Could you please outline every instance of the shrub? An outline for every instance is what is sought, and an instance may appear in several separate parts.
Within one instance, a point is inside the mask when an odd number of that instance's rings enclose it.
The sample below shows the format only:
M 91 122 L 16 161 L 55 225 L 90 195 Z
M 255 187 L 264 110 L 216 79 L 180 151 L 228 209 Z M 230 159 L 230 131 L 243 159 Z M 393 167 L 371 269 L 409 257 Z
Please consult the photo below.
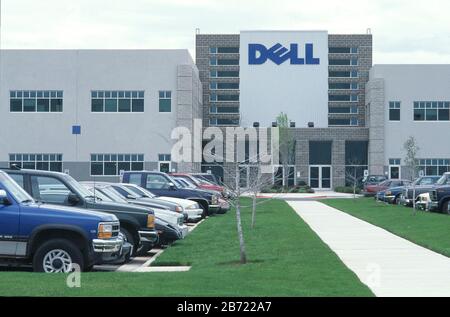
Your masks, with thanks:
M 353 194 L 353 187 L 347 186 L 343 186 L 341 187 L 337 187 L 335 188 L 335 192 L 344 193 L 349 193 Z M 356 194 L 360 194 L 361 193 L 361 189 L 360 188 L 356 188 Z

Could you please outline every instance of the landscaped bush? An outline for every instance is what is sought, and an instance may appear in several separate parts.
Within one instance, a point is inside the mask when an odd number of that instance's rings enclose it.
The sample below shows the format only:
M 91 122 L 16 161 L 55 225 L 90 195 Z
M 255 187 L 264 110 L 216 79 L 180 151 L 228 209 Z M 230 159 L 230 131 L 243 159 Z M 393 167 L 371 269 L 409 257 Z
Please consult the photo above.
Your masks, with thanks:
M 344 193 L 349 193 L 353 194 L 354 189 L 352 188 L 354 187 L 347 186 L 343 186 L 341 187 L 337 187 L 335 188 L 335 192 Z M 356 188 L 356 194 L 360 194 L 361 193 L 361 189 L 360 188 Z
M 262 190 L 262 193 L 314 193 L 314 190 L 310 187 L 306 185 L 299 184 L 299 185 L 292 187 L 285 188 L 285 187 L 274 185 L 271 187 L 267 187 Z

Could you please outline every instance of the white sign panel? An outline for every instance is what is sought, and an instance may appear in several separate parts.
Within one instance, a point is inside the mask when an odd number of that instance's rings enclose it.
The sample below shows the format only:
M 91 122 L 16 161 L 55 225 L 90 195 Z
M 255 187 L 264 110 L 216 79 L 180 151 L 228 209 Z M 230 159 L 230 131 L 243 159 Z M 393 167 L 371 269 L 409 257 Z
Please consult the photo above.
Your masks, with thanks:
M 328 127 L 328 33 L 324 31 L 242 31 L 240 37 L 240 105 L 242 126 L 252 126 L 254 122 L 260 122 L 262 127 L 269 127 L 280 112 L 286 113 L 291 121 L 295 121 L 297 127 L 307 127 L 308 122 L 314 122 L 315 127 Z

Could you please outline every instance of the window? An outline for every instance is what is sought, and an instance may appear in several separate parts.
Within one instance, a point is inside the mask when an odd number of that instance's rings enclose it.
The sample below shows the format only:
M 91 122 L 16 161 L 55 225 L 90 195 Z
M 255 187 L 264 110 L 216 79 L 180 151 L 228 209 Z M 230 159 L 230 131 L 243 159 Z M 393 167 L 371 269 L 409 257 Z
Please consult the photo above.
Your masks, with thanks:
M 91 176 L 119 176 L 121 171 L 142 171 L 144 168 L 144 154 L 91 154 Z
M 389 165 L 401 165 L 401 159 L 396 158 L 394 159 L 389 159 Z
M 211 47 L 210 49 L 210 53 L 213 54 L 238 54 L 239 52 L 239 47 Z
M 358 76 L 358 72 L 356 71 L 329 71 L 329 77 L 332 78 L 357 78 Z
M 63 165 L 62 162 L 62 154 L 44 154 L 40 153 L 36 154 L 34 153 L 30 154 L 26 153 L 22 153 L 18 154 L 9 154 L 9 161 L 10 167 L 15 166 L 25 169 L 41 170 L 48 171 L 62 172 Z
M 356 106 L 351 106 L 347 107 L 329 107 L 329 113 L 334 114 L 357 114 L 358 112 L 358 107 Z
M 413 103 L 414 109 L 414 121 L 450 121 L 450 101 L 416 101 Z
M 332 54 L 357 54 L 358 52 L 358 48 L 356 47 L 329 47 L 329 53 Z
M 129 177 L 129 182 L 130 184 L 134 184 L 140 186 L 142 185 L 142 175 L 140 174 L 130 174 Z
M 213 102 L 235 102 L 239 101 L 239 95 L 221 94 L 211 94 L 210 97 L 210 101 Z
M 169 187 L 169 183 L 167 179 L 163 176 L 158 174 L 148 174 L 147 177 L 146 184 L 146 188 L 151 190 L 152 189 L 168 189 Z
M 368 141 L 345 141 L 345 164 L 346 186 L 352 186 L 355 180 L 354 177 L 358 180 L 362 180 L 364 177 L 364 170 L 368 169 Z
M 165 112 L 163 113 L 170 112 L 171 112 L 171 91 L 159 91 L 159 112 Z
M 239 65 L 239 59 L 223 59 L 211 58 L 210 61 L 210 66 L 232 66 Z
M 66 185 L 59 180 L 53 177 L 31 176 L 31 184 L 34 198 L 45 203 L 64 205 L 69 205 L 68 198 L 69 194 L 73 192 L 66 186 Z
M 144 91 L 91 91 L 91 112 L 111 112 L 115 113 L 120 112 L 144 112 Z
M 358 90 L 359 88 L 359 87 L 358 83 L 329 83 L 329 90 Z
M 392 121 L 400 121 L 400 110 L 401 102 L 397 101 L 390 101 L 389 104 L 389 120 Z
M 358 95 L 336 95 L 330 94 L 329 97 L 329 101 L 332 102 L 357 102 L 358 100 Z
M 234 126 L 239 125 L 239 120 L 237 119 L 218 118 L 217 118 L 214 118 L 210 119 L 210 125 L 213 126 L 218 126 L 222 125 L 229 126 Z
M 353 59 L 330 59 L 329 61 L 329 65 L 332 66 L 357 66 L 358 64 L 358 60 L 355 58 L 351 58 Z
M 419 159 L 418 165 L 418 169 L 423 171 L 425 176 L 440 176 L 444 174 L 445 173 L 450 171 L 450 159 Z
M 221 106 L 211 105 L 210 108 L 210 113 L 230 114 L 240 113 L 239 112 L 239 107 L 235 107 Z
M 220 71 L 214 70 L 210 72 L 210 77 L 215 78 L 238 78 L 239 76 L 239 71 Z
M 213 90 L 235 90 L 239 89 L 239 83 L 235 83 L 219 82 L 211 82 L 210 85 L 210 89 Z
M 63 91 L 10 91 L 10 112 L 37 112 L 41 113 L 56 112 L 63 112 Z
M 170 162 L 171 160 L 171 154 L 159 154 L 158 157 L 158 161 L 163 162 Z
M 356 118 L 329 118 L 329 126 L 357 126 L 358 124 L 358 119 Z
M 330 141 L 310 141 L 309 144 L 309 164 L 312 165 L 331 165 L 332 161 L 332 142 Z

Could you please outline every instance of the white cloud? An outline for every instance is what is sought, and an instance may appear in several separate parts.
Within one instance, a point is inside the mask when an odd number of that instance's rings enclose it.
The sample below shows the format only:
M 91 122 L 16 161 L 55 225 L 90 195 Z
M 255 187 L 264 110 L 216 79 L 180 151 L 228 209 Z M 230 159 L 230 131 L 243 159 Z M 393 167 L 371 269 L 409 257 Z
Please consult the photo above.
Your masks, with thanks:
M 331 33 L 365 33 L 367 28 L 371 28 L 374 35 L 374 63 L 450 63 L 450 24 L 448 18 L 450 3 L 446 0 L 411 1 L 401 0 L 346 0 L 336 1 L 314 0 L 127 0 L 3 0 L 2 48 L 189 48 L 194 55 L 195 28 L 199 27 L 203 33 L 235 33 L 245 29 L 316 29 L 327 30 Z

